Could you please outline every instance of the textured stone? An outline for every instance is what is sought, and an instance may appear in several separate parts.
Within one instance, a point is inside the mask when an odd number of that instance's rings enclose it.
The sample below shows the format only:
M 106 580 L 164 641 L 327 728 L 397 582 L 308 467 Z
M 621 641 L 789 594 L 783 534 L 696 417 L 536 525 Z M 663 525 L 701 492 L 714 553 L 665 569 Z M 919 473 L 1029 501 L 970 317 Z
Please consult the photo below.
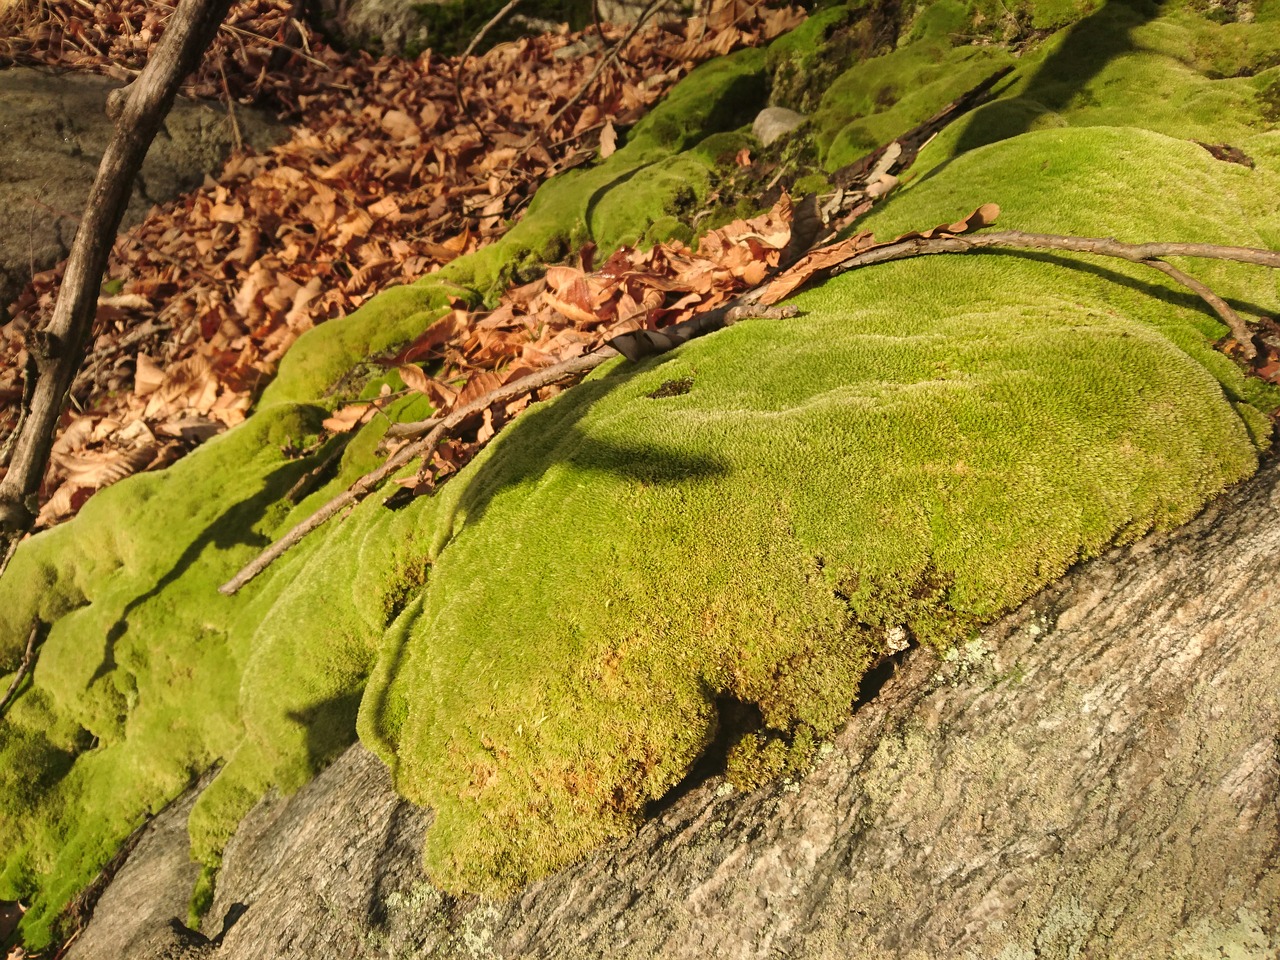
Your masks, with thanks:
M 774 106 L 761 110 L 753 122 L 752 133 L 767 147 L 804 123 L 807 118 L 802 114 L 786 108 Z
M 228 849 L 209 930 L 237 903 L 248 908 L 207 957 L 219 960 L 346 956 L 671 957 L 1271 957 L 1280 946 L 1280 651 L 1276 588 L 1280 551 L 1280 472 L 1274 463 L 1176 534 L 1149 539 L 1084 566 L 997 624 L 948 662 L 913 648 L 802 779 L 742 794 L 713 776 L 674 798 L 635 835 L 501 902 L 448 898 L 421 875 L 419 849 L 430 816 L 395 798 L 387 770 L 358 745 L 292 798 L 263 800 Z M 110 919 L 106 897 L 82 940 L 92 945 Z M 149 848 L 140 847 L 129 867 L 140 868 Z

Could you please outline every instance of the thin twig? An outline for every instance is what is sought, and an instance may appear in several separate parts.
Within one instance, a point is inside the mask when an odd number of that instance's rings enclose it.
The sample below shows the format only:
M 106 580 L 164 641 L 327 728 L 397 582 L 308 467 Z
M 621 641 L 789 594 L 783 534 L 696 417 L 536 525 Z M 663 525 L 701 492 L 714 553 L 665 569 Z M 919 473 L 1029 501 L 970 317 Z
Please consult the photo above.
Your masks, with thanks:
M 462 92 L 462 80 L 467 59 L 493 27 L 500 23 L 522 0 L 509 0 L 473 37 L 464 51 L 457 61 L 453 71 L 455 98 L 458 108 L 477 130 L 486 146 L 490 141 L 482 126 L 470 111 Z
M 41 621 L 37 620 L 32 626 L 21 663 L 15 676 L 3 698 L 0 698 L 0 713 L 2 713 L 16 694 L 22 681 L 34 663 L 36 651 L 36 641 L 40 631 Z
M 238 150 L 242 150 L 244 146 L 239 125 L 236 118 L 233 103 L 233 98 L 230 91 L 223 63 L 220 61 L 218 65 L 229 119 L 230 119 L 235 147 Z
M 422 439 L 407 444 L 398 450 L 380 467 L 360 478 L 342 494 L 330 501 L 305 520 L 295 526 L 219 588 L 219 593 L 232 596 L 280 556 L 329 519 L 363 499 L 394 473 L 418 457 L 429 453 L 449 431 L 470 417 L 482 412 L 490 405 L 590 371 L 618 353 L 606 345 L 592 353 L 549 367 L 506 385 L 447 415 Z
M 316 66 L 327 69 L 329 65 L 323 61 L 283 42 L 253 32 L 229 23 L 224 23 L 219 26 L 219 30 L 250 39 L 263 42 L 271 46 L 286 50 L 306 60 Z M 149 4 L 174 12 L 175 7 L 160 0 L 146 0 Z
M 1196 243 L 1162 242 L 1129 244 L 1106 238 L 1090 238 L 1008 231 L 982 234 L 928 239 L 918 238 L 874 248 L 857 255 L 833 267 L 829 272 L 831 276 L 853 269 L 873 264 L 919 256 L 947 253 L 959 253 L 982 249 L 1023 249 L 1058 250 L 1114 257 L 1158 269 L 1203 298 L 1226 323 L 1239 343 L 1246 358 L 1252 359 L 1257 354 L 1248 328 L 1234 311 L 1202 284 L 1160 259 L 1173 256 L 1226 260 L 1280 269 L 1280 252 L 1255 248 Z
M 585 95 L 606 67 L 618 57 L 656 9 L 663 0 L 650 0 L 635 22 L 624 36 L 608 50 L 585 81 L 561 108 L 547 122 L 546 129 L 551 130 L 566 112 Z
M 8 544 L 5 550 L 3 558 L 0 558 L 0 577 L 3 576 L 17 550 L 22 538 L 15 535 Z
M 1231 331 L 1233 337 L 1240 344 L 1243 354 L 1249 359 L 1256 357 L 1256 349 L 1252 341 L 1252 335 L 1244 319 L 1220 297 L 1199 281 L 1162 260 L 1152 259 L 1141 262 L 1164 273 L 1174 280 L 1194 292 L 1214 310 Z
M 472 39 L 462 54 L 460 60 L 465 61 L 474 51 L 491 29 L 500 23 L 522 0 L 511 0 L 492 17 L 477 33 Z
M 27 353 L 35 359 L 38 376 L 27 418 L 13 448 L 8 470 L 0 481 L 0 541 L 6 550 L 23 538 L 36 521 L 34 503 L 43 477 L 63 406 L 91 337 L 102 276 L 138 170 L 145 154 L 184 77 L 194 69 L 230 7 L 230 0 L 188 0 L 175 12 L 138 78 L 115 103 L 115 128 L 101 160 L 69 257 L 52 315 L 43 328 L 27 334 Z

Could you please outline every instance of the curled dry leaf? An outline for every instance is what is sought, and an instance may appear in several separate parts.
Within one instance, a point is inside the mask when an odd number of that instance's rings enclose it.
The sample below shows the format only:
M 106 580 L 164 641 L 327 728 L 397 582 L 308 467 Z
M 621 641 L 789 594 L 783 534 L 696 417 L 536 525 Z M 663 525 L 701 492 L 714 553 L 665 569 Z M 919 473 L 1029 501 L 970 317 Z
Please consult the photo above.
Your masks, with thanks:
M 940 225 L 924 231 L 906 233 L 889 242 L 877 243 L 869 232 L 864 232 L 821 248 L 801 258 L 790 268 L 771 281 L 757 301 L 765 306 L 777 303 L 814 278 L 824 275 L 847 260 L 876 248 L 885 247 L 912 239 L 929 239 L 946 236 L 956 236 L 982 228 L 995 222 L 1000 212 L 998 204 L 988 203 L 979 207 L 966 217 L 956 222 Z
M 611 120 L 607 120 L 601 131 L 600 138 L 600 155 L 601 159 L 606 159 L 612 155 L 617 149 L 617 142 L 618 136 Z
M 360 403 L 343 406 L 322 422 L 323 428 L 328 432 L 338 434 L 350 432 L 358 426 L 363 424 L 373 409 L 373 405 L 369 403 Z

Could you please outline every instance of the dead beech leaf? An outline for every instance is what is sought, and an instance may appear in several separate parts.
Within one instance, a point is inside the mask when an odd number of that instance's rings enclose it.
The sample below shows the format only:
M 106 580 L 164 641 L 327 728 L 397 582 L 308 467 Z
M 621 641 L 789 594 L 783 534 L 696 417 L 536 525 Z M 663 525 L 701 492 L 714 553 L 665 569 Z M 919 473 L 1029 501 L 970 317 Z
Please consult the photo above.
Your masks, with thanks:
M 56 439 L 51 449 L 51 459 L 57 462 L 61 456 L 84 447 L 92 438 L 95 426 L 94 418 L 90 416 L 78 417 L 69 424 Z
M 404 143 L 411 140 L 420 140 L 420 132 L 418 126 L 408 114 L 400 110 L 392 110 L 386 112 L 381 119 L 381 128 L 393 138 Z
M 326 431 L 336 434 L 347 433 L 363 423 L 373 409 L 373 404 L 365 403 L 361 404 L 351 404 L 340 408 L 329 417 L 322 421 L 322 426 Z
M 136 359 L 134 379 L 134 396 L 142 397 L 146 396 L 158 389 L 165 380 L 164 372 L 147 354 L 139 353 Z
M 98 306 L 122 309 L 144 310 L 150 308 L 151 304 L 147 298 L 135 293 L 110 296 L 100 296 L 97 302 Z
M 612 155 L 617 149 L 617 133 L 611 120 L 605 123 L 600 135 L 600 153 L 601 159 L 606 159 Z
M 418 393 L 431 396 L 433 392 L 431 387 L 432 379 L 420 367 L 410 364 L 405 364 L 398 367 L 397 371 L 408 388 Z
M 242 204 L 236 202 L 231 204 L 220 203 L 214 204 L 210 212 L 210 219 L 220 223 L 237 224 L 245 218 L 245 210 Z
M 92 488 L 82 487 L 67 481 L 62 483 L 42 506 L 36 520 L 36 526 L 41 528 L 53 525 L 74 515 L 79 507 L 92 494 Z M 20 953 L 19 957 L 26 955 Z
M 924 231 L 906 233 L 896 238 L 890 243 L 896 243 L 911 239 L 931 239 L 943 236 L 956 236 L 988 226 L 995 222 L 1001 211 L 996 203 L 987 203 L 982 205 L 967 216 L 960 220 L 952 223 L 939 225 Z
M 759 302 L 765 306 L 773 305 L 788 296 L 821 271 L 828 269 L 873 246 L 875 240 L 870 232 L 862 232 L 846 239 L 819 249 L 800 258 L 792 267 L 773 279 L 764 290 Z
M 461 407 L 485 395 L 503 385 L 505 379 L 501 374 L 491 371 L 483 371 L 471 376 L 464 387 L 457 395 L 454 406 Z
M 142 469 L 153 460 L 158 448 L 153 442 L 130 450 L 82 451 L 66 457 L 60 464 L 69 484 L 96 489 L 112 484 Z

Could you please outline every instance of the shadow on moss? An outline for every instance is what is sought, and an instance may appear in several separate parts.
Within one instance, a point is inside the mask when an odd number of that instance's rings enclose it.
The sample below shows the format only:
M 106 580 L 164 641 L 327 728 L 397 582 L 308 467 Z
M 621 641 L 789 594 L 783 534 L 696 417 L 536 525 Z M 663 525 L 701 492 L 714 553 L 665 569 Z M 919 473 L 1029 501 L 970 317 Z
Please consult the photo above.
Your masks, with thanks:
M 1044 62 L 1031 79 L 1021 99 L 1039 105 L 1045 112 L 1061 112 L 1077 105 L 1077 98 L 1084 95 L 1088 83 L 1112 61 L 1136 50 L 1132 31 L 1159 16 L 1166 0 L 1109 0 L 1096 12 L 1071 27 L 1061 45 Z M 994 141 L 1012 137 L 1032 130 L 1032 120 L 1039 114 L 1034 111 L 1012 109 L 1003 111 L 998 121 L 968 125 L 956 145 L 956 153 L 962 153 Z

